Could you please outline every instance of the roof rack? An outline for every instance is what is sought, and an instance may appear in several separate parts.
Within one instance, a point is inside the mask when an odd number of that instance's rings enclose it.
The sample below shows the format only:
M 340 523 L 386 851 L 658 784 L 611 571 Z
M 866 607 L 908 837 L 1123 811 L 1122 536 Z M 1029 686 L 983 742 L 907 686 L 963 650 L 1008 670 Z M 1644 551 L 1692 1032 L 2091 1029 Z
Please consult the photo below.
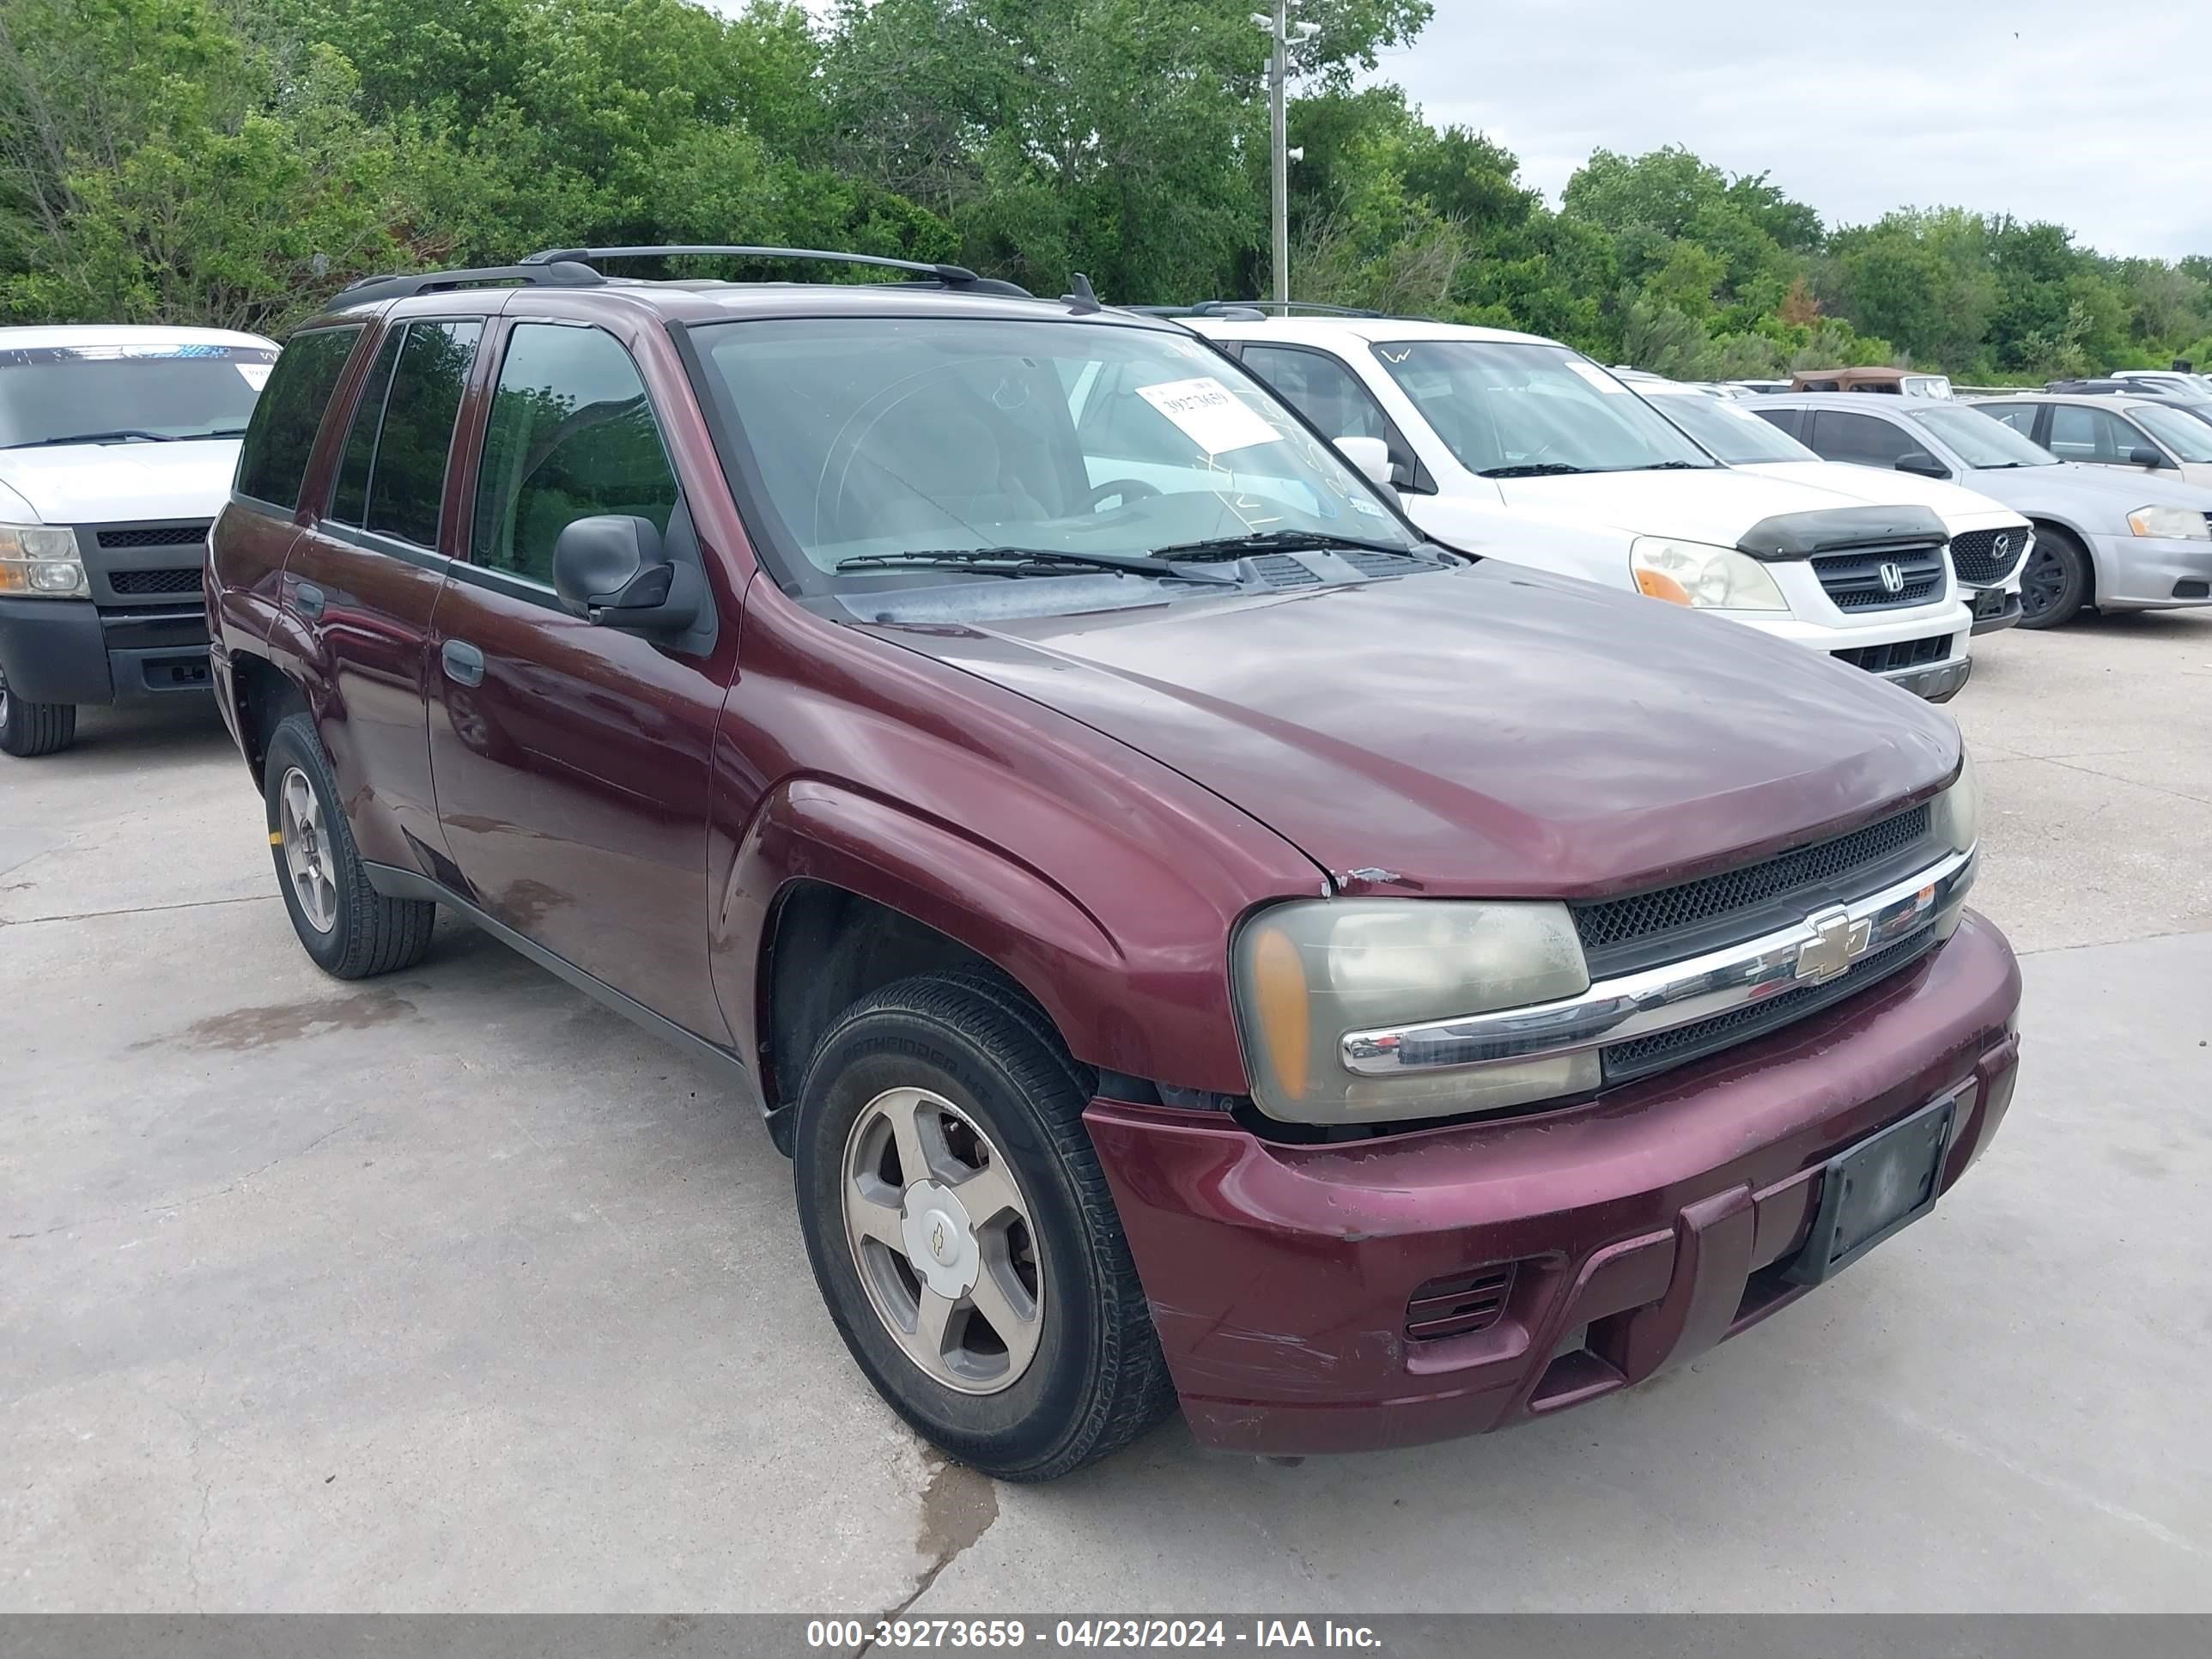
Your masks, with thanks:
M 1129 306 L 1122 308 L 1143 314 L 1163 317 L 1207 317 L 1231 320 L 1264 320 L 1271 311 L 1285 315 L 1303 313 L 1367 319 L 1386 319 L 1389 313 L 1371 309 L 1298 301 L 1255 300 L 1230 301 L 1213 299 L 1187 305 L 1153 305 Z
M 419 273 L 372 276 L 357 280 L 339 291 L 330 304 L 335 309 L 404 298 L 416 295 L 470 287 L 501 284 L 573 288 L 602 286 L 607 279 L 587 265 L 562 258 L 547 261 L 500 267 L 470 268 Z
M 1026 289 L 1002 280 L 985 277 L 965 267 L 945 263 L 930 263 L 844 252 L 757 246 L 720 245 L 672 245 L 552 249 L 544 250 L 525 257 L 523 267 L 539 267 L 566 263 L 590 268 L 586 263 L 610 259 L 671 257 L 723 257 L 786 261 L 823 262 L 893 270 L 929 277 L 947 289 L 1020 298 L 1034 297 Z

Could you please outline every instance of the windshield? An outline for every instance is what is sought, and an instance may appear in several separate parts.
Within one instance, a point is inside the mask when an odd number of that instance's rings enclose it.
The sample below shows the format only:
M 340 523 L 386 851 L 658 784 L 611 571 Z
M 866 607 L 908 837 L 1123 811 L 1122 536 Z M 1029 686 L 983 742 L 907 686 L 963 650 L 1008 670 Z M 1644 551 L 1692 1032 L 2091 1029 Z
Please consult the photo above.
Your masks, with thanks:
M 741 321 L 694 329 L 713 397 L 739 432 L 739 468 L 754 473 L 752 493 L 772 516 L 766 538 L 788 565 L 786 585 L 816 593 L 896 583 L 987 580 L 979 571 L 850 566 L 855 562 L 998 548 L 1119 562 L 1214 538 L 1310 533 L 1415 550 L 1422 544 L 1351 468 L 1241 369 L 1186 335 L 1117 325 L 970 318 L 855 319 Z
M 1819 462 L 1819 455 L 1737 402 L 1701 393 L 1651 395 L 1650 404 L 1717 459 L 1730 465 L 1753 465 L 1773 462 Z
M 1372 349 L 1459 462 L 1480 476 L 1509 477 L 1556 472 L 1629 471 L 1666 466 L 1711 467 L 1716 463 L 1622 382 L 1565 347 L 1534 343 L 1455 340 L 1377 343 Z
M 2136 405 L 2129 410 L 2130 416 L 2160 441 L 2184 463 L 2193 464 L 2212 462 L 2212 427 L 2179 409 L 2147 404 Z
M 0 449 L 75 441 L 120 443 L 240 435 L 277 355 L 276 348 L 191 343 L 177 344 L 51 346 L 0 349 Z
M 2057 458 L 1993 416 L 1972 408 L 1957 407 L 1939 409 L 1917 408 L 1906 411 L 1911 418 L 1942 439 L 1966 466 L 1972 468 L 2003 468 L 2058 465 Z

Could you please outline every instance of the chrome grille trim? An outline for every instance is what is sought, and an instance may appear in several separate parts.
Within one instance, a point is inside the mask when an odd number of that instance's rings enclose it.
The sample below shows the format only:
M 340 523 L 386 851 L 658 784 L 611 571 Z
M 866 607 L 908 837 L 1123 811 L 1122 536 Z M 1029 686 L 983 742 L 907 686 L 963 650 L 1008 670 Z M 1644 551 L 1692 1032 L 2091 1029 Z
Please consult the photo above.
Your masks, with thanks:
M 1855 962 L 1931 927 L 1961 900 L 1973 879 L 1977 854 L 1954 853 L 1904 879 L 1847 905 L 1834 906 L 1783 929 L 1685 960 L 1598 981 L 1577 996 L 1545 1004 L 1348 1034 L 1340 1042 L 1340 1062 L 1355 1075 L 1373 1077 L 1487 1066 L 1590 1049 L 1707 1020 L 1803 984 L 1819 984 L 1838 976 Z M 1839 924 L 1851 942 L 1851 953 L 1829 965 L 1826 957 L 1801 957 L 1802 952 L 1832 945 Z M 1803 972 L 1808 959 L 1821 971 Z

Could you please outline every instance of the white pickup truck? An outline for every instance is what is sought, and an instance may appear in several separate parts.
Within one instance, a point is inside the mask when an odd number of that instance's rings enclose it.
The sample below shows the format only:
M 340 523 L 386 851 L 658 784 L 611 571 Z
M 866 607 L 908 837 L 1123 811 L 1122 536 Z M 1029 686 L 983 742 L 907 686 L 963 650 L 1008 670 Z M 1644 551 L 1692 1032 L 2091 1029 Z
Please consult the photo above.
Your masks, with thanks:
M 202 574 L 207 528 L 228 496 L 244 428 L 279 349 L 273 341 L 251 334 L 198 328 L 64 326 L 0 329 L 0 751 L 21 757 L 52 753 L 74 740 L 78 707 L 208 692 L 210 675 Z
M 1942 520 L 1916 503 L 1856 504 L 1830 490 L 1723 466 L 1602 367 L 1555 341 L 1504 331 L 1360 315 L 1276 316 L 1231 303 L 1190 308 L 1179 317 L 1272 386 L 1370 475 L 1395 485 L 1411 519 L 1443 543 L 1711 611 L 1823 651 L 1939 702 L 1954 696 L 1969 677 L 1972 617 L 1961 600 Z

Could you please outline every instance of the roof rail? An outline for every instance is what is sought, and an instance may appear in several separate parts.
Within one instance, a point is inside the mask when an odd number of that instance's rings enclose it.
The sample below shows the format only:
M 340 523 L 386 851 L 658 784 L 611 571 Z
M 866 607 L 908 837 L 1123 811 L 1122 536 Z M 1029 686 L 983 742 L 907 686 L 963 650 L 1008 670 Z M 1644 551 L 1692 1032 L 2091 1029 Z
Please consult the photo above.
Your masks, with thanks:
M 418 273 L 380 275 L 359 279 L 337 292 L 331 302 L 331 309 L 343 308 L 409 297 L 416 295 L 469 287 L 500 284 L 579 288 L 602 285 L 606 279 L 587 265 L 564 259 L 500 267 L 471 268 Z
M 609 259 L 666 257 L 725 257 L 772 260 L 823 262 L 895 270 L 929 277 L 950 289 L 1030 299 L 1029 291 L 1003 280 L 985 277 L 965 267 L 951 264 L 923 262 L 844 252 L 757 246 L 720 245 L 668 245 L 555 249 L 543 250 L 526 257 L 523 266 L 538 267 L 561 263 L 582 264 Z
M 1185 305 L 1158 305 L 1131 306 L 1121 308 L 1145 314 L 1164 317 L 1205 317 L 1238 320 L 1263 320 L 1271 311 L 1287 315 L 1297 313 L 1365 319 L 1386 319 L 1390 313 L 1371 309 L 1339 306 L 1317 302 L 1264 299 L 1229 301 L 1212 299 Z

